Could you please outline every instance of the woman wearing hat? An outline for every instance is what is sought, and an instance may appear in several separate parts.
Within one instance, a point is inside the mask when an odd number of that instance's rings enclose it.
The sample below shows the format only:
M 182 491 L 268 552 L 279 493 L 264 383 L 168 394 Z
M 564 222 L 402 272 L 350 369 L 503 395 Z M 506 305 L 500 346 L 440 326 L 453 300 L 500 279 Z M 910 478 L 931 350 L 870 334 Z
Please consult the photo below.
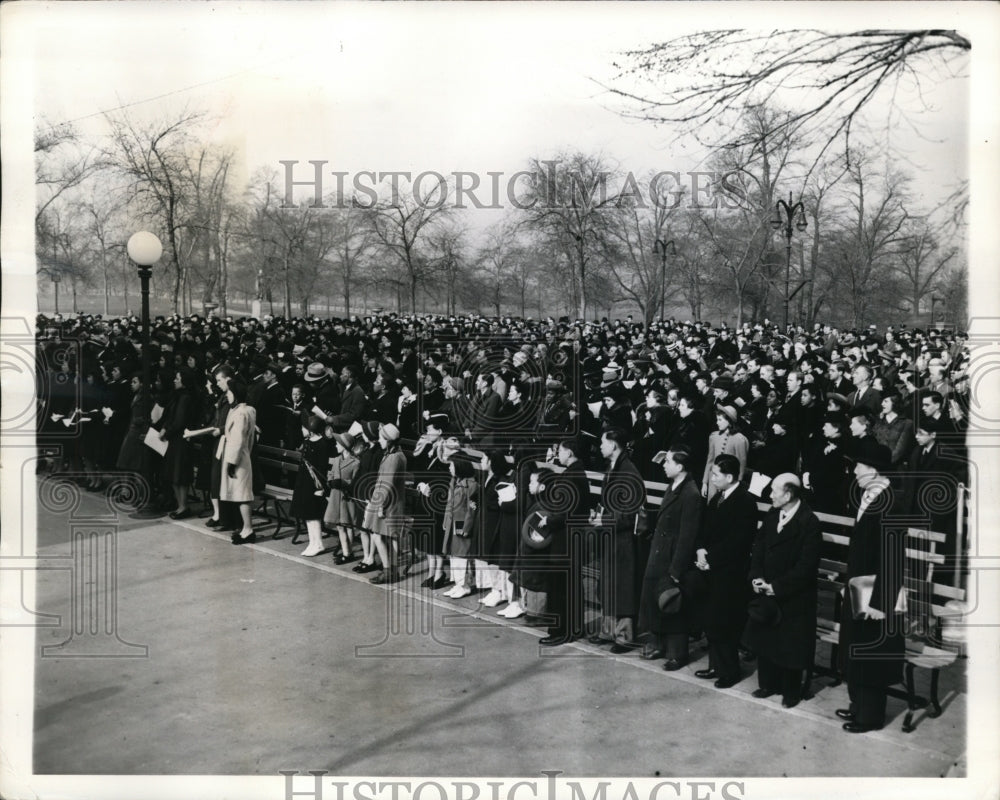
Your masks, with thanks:
M 301 456 L 300 466 L 297 472 L 290 509 L 290 516 L 304 521 L 309 538 L 308 546 L 300 555 L 307 557 L 313 557 L 323 552 L 321 521 L 327 504 L 328 485 L 325 478 L 328 470 L 329 452 L 328 441 L 324 436 L 325 422 L 317 416 L 311 414 L 303 425 L 303 443 L 299 449 Z
M 838 413 L 826 413 L 821 430 L 822 436 L 809 440 L 804 448 L 802 467 L 804 488 L 810 492 L 810 503 L 814 510 L 831 514 L 844 515 L 847 511 L 847 502 L 849 483 L 848 465 L 844 445 L 847 422 L 845 415 Z
M 358 522 L 358 506 L 351 497 L 352 487 L 359 469 L 359 459 L 354 450 L 360 449 L 354 435 L 345 432 L 332 434 L 338 454 L 331 459 L 328 475 L 329 485 L 331 489 L 324 517 L 324 523 L 336 529 L 339 537 L 341 549 L 334 559 L 334 564 L 341 565 L 353 562 L 355 558 L 352 553 L 353 534 Z
M 171 486 L 177 508 L 169 514 L 172 519 L 185 519 L 193 514 L 187 507 L 188 489 L 193 479 L 193 468 L 194 452 L 189 440 L 184 437 L 184 431 L 196 426 L 200 411 L 201 403 L 196 391 L 194 374 L 186 366 L 175 371 L 173 392 L 169 394 L 165 408 L 159 438 L 169 443 L 162 465 L 163 478 Z
M 352 499 L 364 512 L 360 533 L 363 554 L 361 562 L 351 570 L 362 574 L 377 570 L 376 552 L 371 534 L 371 526 L 374 522 L 374 517 L 370 517 L 368 513 L 369 502 L 377 482 L 379 467 L 383 455 L 378 432 L 381 423 L 366 420 L 362 425 L 362 438 L 357 443 L 360 450 L 358 454 L 358 467 L 353 486 Z
M 447 456 L 444 452 L 442 435 L 449 424 L 448 414 L 432 413 L 426 417 L 426 433 L 421 436 L 407 462 L 416 486 L 416 492 L 420 497 L 415 506 L 431 527 L 421 526 L 419 532 L 419 541 L 415 541 L 414 548 L 426 555 L 428 563 L 428 575 L 422 584 L 422 588 L 442 589 L 450 583 L 444 573 L 444 556 L 445 538 L 444 509 L 440 507 L 440 500 L 446 493 L 450 478 Z
M 400 431 L 395 425 L 388 423 L 379 426 L 378 435 L 383 454 L 378 470 L 376 481 L 365 515 L 365 527 L 372 531 L 372 539 L 383 567 L 381 572 L 369 580 L 375 584 L 385 584 L 397 582 L 400 577 L 397 566 L 398 540 L 403 532 L 405 520 L 405 504 L 407 459 L 400 447 Z
M 448 467 L 451 478 L 446 503 L 443 523 L 450 552 L 449 562 L 451 573 L 449 583 L 453 584 L 452 588 L 445 592 L 446 596 L 457 597 L 468 596 L 471 592 L 469 585 L 468 566 L 475 530 L 475 504 L 473 499 L 476 495 L 477 477 L 473 462 L 457 453 L 458 436 L 455 432 L 446 437 L 446 446 L 454 451 L 448 459 Z
M 242 528 L 232 534 L 232 543 L 237 545 L 257 541 L 251 520 L 251 503 L 253 499 L 253 478 L 251 460 L 251 450 L 255 442 L 256 411 L 246 403 L 247 387 L 242 381 L 230 380 L 227 389 L 230 405 L 223 433 L 219 441 L 216 453 L 222 465 L 220 480 L 220 502 L 238 503 L 242 524 Z
M 512 468 L 501 451 L 493 451 L 483 456 L 481 465 L 485 476 L 482 490 L 477 501 L 481 506 L 481 514 L 478 524 L 477 558 L 475 562 L 477 587 L 491 590 L 479 601 L 488 607 L 494 607 L 513 598 L 513 587 L 509 579 L 509 574 L 516 551 L 517 537 L 519 533 L 517 515 L 516 486 L 509 480 Z
M 716 430 L 709 435 L 707 459 L 702 481 L 702 496 L 709 500 L 713 497 L 717 490 L 710 480 L 713 465 L 717 456 L 725 454 L 733 455 L 739 461 L 740 471 L 737 482 L 741 482 L 745 474 L 749 449 L 749 441 L 742 431 L 736 409 L 729 404 L 716 407 Z

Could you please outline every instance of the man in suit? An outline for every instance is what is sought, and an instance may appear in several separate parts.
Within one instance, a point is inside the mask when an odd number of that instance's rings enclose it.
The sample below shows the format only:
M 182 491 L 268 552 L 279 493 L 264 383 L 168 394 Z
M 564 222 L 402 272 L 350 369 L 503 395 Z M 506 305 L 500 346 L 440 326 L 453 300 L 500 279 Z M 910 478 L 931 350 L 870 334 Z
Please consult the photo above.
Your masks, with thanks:
M 689 660 L 688 650 L 691 607 L 696 601 L 689 590 L 691 573 L 694 569 L 695 542 L 700 528 L 703 504 L 697 481 L 688 473 L 689 452 L 683 448 L 668 451 L 661 464 L 669 485 L 662 499 L 643 579 L 638 628 L 649 636 L 641 655 L 646 660 L 665 658 L 664 669 L 674 671 L 684 666 Z M 663 603 L 663 595 L 680 591 L 679 603 Z
M 600 582 L 602 615 L 601 630 L 588 639 L 593 644 L 612 643 L 611 653 L 622 653 L 635 647 L 634 620 L 638 610 L 639 590 L 642 565 L 637 564 L 636 520 L 645 503 L 645 488 L 640 474 L 626 453 L 627 433 L 613 428 L 601 433 L 600 451 L 609 466 L 602 485 L 600 507 L 591 516 L 591 523 L 602 529 Z
M 263 372 L 263 387 L 258 397 L 255 407 L 257 411 L 257 425 L 260 431 L 259 443 L 263 445 L 279 446 L 285 433 L 285 412 L 282 408 L 288 405 L 289 400 L 279 382 L 278 377 L 281 368 L 274 362 L 269 362 Z
M 757 530 L 757 500 L 739 484 L 740 461 L 732 454 L 722 454 L 715 458 L 709 479 L 716 491 L 708 505 L 703 526 L 696 544 L 696 567 L 708 574 L 708 596 L 703 619 L 708 642 L 709 668 L 696 671 L 696 677 L 715 680 L 716 688 L 729 688 L 740 681 L 741 675 L 738 647 L 746 622 L 747 607 L 751 593 L 747 578 L 750 567 L 750 557 Z
M 861 733 L 882 728 L 885 722 L 887 687 L 902 680 L 902 668 L 905 652 L 904 623 L 900 596 L 903 589 L 906 523 L 892 524 L 894 510 L 898 513 L 893 491 L 885 474 L 891 466 L 891 450 L 873 440 L 855 452 L 854 478 L 862 492 L 857 509 L 856 522 L 851 534 L 847 565 L 848 590 L 841 615 L 840 650 L 843 657 L 850 701 L 850 708 L 836 710 L 836 715 L 845 721 L 843 729 L 851 733 Z M 870 583 L 871 594 L 866 603 L 853 589 L 852 582 Z
M 336 432 L 345 432 L 357 421 L 365 417 L 368 405 L 368 400 L 364 391 L 358 383 L 358 375 L 360 368 L 354 364 L 347 364 L 342 367 L 340 375 L 340 382 L 342 387 L 339 413 L 327 417 L 327 423 L 333 426 Z
M 881 396 L 879 392 L 871 387 L 871 368 L 863 363 L 859 363 L 852 372 L 852 378 L 857 389 L 847 397 L 850 407 L 855 408 L 862 407 L 870 410 L 872 417 L 877 417 L 881 410 Z
M 817 572 L 820 555 L 821 533 L 818 518 L 801 499 L 802 488 L 799 479 L 793 473 L 782 473 L 772 480 L 771 491 L 772 509 L 768 512 L 754 542 L 750 568 L 751 585 L 756 596 L 751 603 L 748 636 L 750 647 L 757 656 L 759 688 L 752 693 L 755 698 L 766 698 L 781 692 L 783 707 L 790 708 L 800 703 L 803 672 L 813 661 L 817 612 Z

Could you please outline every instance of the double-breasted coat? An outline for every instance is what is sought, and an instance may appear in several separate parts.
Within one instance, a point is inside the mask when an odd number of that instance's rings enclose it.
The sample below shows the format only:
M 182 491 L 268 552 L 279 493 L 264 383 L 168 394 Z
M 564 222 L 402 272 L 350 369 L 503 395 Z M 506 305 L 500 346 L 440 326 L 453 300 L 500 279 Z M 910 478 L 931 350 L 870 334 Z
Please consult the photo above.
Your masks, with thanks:
M 329 525 L 342 525 L 352 526 L 356 525 L 359 517 L 359 504 L 352 499 L 352 488 L 359 469 L 360 460 L 351 452 L 345 452 L 331 459 L 328 476 L 332 486 L 327 503 L 324 520 Z M 333 482 L 340 482 L 336 486 Z
M 686 474 L 677 489 L 669 485 L 663 497 L 658 513 L 643 581 L 639 617 L 639 630 L 662 634 L 688 632 L 689 607 L 694 600 L 687 591 L 689 573 L 694 570 L 695 546 L 702 519 L 703 503 L 696 481 Z M 682 596 L 680 611 L 665 615 L 658 606 L 659 595 L 669 587 L 681 588 Z
M 748 641 L 754 652 L 781 667 L 792 669 L 805 669 L 811 664 L 814 657 L 817 615 L 817 572 L 820 558 L 821 532 L 818 519 L 807 505 L 800 501 L 799 507 L 782 529 L 778 532 L 779 510 L 774 508 L 768 511 L 755 539 L 751 560 L 750 579 L 762 578 L 773 587 L 775 598 L 780 609 L 780 619 L 777 625 L 767 625 L 751 620 L 748 627 Z
M 254 408 L 245 403 L 241 403 L 230 408 L 226 419 L 225 428 L 217 446 L 216 456 L 221 462 L 220 492 L 219 499 L 226 502 L 250 502 L 253 498 L 253 481 L 251 461 L 251 451 L 255 443 L 256 412 Z M 235 472 L 232 478 L 228 473 L 229 464 L 235 465 Z
M 397 448 L 390 448 L 383 456 L 379 465 L 374 487 L 366 510 L 364 526 L 377 534 L 394 538 L 400 536 L 405 528 L 407 519 L 405 509 L 407 460 L 405 454 Z

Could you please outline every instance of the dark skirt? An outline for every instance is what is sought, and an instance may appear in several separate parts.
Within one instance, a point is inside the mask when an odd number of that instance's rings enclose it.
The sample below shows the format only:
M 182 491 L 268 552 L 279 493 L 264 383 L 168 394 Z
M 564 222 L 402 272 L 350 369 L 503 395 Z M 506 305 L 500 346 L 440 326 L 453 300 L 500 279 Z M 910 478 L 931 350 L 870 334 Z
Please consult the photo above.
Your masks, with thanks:
M 295 518 L 305 520 L 321 520 L 324 516 L 327 503 L 325 494 L 316 495 L 317 488 L 307 469 L 302 467 L 297 474 L 289 514 Z
M 181 437 L 169 441 L 167 450 L 162 460 L 161 474 L 166 482 L 173 485 L 186 486 L 192 482 L 194 475 L 193 467 L 195 455 L 192 445 Z

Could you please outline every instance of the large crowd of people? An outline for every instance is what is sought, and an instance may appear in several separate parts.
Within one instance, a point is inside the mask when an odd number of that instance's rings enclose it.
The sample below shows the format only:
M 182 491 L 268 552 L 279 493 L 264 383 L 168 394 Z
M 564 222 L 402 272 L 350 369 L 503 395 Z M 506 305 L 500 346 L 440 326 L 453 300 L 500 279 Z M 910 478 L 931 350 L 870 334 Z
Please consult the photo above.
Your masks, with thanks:
M 802 674 L 814 657 L 821 534 L 816 511 L 854 520 L 846 574 L 869 592 L 846 595 L 842 643 L 873 645 L 876 655 L 855 660 L 841 647 L 852 706 L 838 711 L 848 732 L 864 732 L 884 725 L 886 689 L 902 671 L 901 603 L 905 529 L 914 525 L 945 534 L 936 581 L 960 582 L 962 552 L 957 540 L 958 484 L 967 482 L 968 356 L 964 333 L 896 327 L 855 330 L 677 322 L 547 320 L 390 315 L 348 319 L 158 317 L 151 325 L 150 386 L 142 380 L 138 320 L 87 315 L 38 319 L 39 443 L 85 487 L 99 491 L 112 475 L 135 475 L 150 502 L 178 519 L 194 516 L 189 497 L 193 487 L 212 499 L 207 526 L 230 532 L 233 545 L 256 541 L 252 504 L 265 485 L 280 479 L 260 453 L 296 452 L 290 512 L 308 532 L 307 558 L 332 553 L 334 560 L 382 585 L 401 580 L 400 550 L 420 553 L 428 567 L 421 588 L 457 599 L 479 592 L 479 603 L 503 616 L 548 627 L 541 645 L 556 646 L 581 638 L 679 669 L 688 663 L 691 635 L 706 635 L 710 662 L 695 674 L 724 689 L 742 680 L 747 650 L 757 660 L 758 698 L 778 694 L 787 708 L 801 700 Z M 599 564 L 597 627 L 585 618 L 583 563 Z M 601 494 L 591 493 L 587 470 L 601 472 Z

